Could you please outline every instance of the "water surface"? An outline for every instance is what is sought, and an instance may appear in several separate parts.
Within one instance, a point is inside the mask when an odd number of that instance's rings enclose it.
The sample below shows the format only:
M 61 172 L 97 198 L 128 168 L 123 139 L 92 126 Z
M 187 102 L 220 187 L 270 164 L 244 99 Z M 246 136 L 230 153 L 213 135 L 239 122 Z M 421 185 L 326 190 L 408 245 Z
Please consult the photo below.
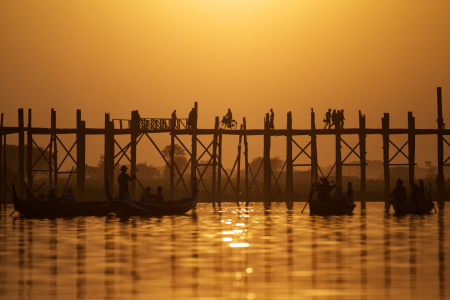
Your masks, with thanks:
M 295 203 L 293 210 L 287 210 L 284 204 L 273 204 L 271 211 L 265 211 L 262 203 L 255 203 L 247 208 L 245 204 L 227 203 L 215 208 L 210 204 L 200 203 L 196 212 L 181 216 L 119 218 L 115 216 L 44 219 L 30 219 L 8 215 L 14 210 L 10 205 L 7 212 L 0 212 L 0 299 L 7 299 L 416 299 L 450 299 L 450 290 L 446 286 L 450 279 L 448 230 L 448 217 L 443 209 L 436 214 L 399 216 L 383 213 L 383 203 L 368 203 L 366 210 L 361 211 L 359 203 L 353 215 L 328 217 L 310 216 L 308 210 L 301 214 L 304 203 Z

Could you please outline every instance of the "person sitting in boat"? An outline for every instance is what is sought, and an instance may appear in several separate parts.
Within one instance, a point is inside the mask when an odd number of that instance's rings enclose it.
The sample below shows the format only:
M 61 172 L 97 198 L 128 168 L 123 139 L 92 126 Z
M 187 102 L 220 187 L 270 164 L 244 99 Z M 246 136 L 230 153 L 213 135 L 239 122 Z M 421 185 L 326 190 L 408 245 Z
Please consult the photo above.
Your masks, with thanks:
M 72 192 L 72 188 L 69 187 L 67 190 L 67 192 L 63 195 L 62 199 L 62 203 L 67 204 L 76 204 L 76 200 L 75 196 Z
M 331 205 L 332 206 L 334 206 L 332 199 L 329 193 L 332 189 L 333 191 L 333 186 L 330 185 L 328 180 L 326 179 L 328 178 L 320 178 L 320 179 L 322 182 L 322 184 L 319 184 L 316 188 L 317 191 L 318 189 L 318 196 L 317 200 L 320 202 L 327 203 Z
M 354 192 L 352 188 L 352 183 L 350 182 L 348 182 L 348 186 L 346 196 L 348 204 L 349 203 L 354 203 L 353 196 Z
M 389 197 L 389 200 L 393 195 L 394 197 L 394 201 L 398 203 L 406 202 L 408 198 L 406 189 L 403 185 L 403 181 L 400 179 L 397 180 L 397 185 L 396 187 Z
M 151 187 L 148 185 L 145 190 L 145 191 L 142 192 L 140 196 L 140 202 L 143 203 L 151 203 L 153 199 L 154 195 L 149 191 L 151 191 Z
M 55 192 L 57 189 L 58 188 L 52 185 L 48 188 L 49 195 L 48 193 L 46 200 L 46 201 L 52 203 L 56 204 L 58 201 L 57 197 L 55 193 Z
M 336 185 L 336 190 L 333 196 L 334 203 L 345 204 L 346 202 L 346 196 L 342 189 L 342 187 L 343 186 L 339 185 L 337 187 Z
M 161 186 L 158 186 L 157 189 L 157 193 L 154 194 L 154 202 L 164 202 L 164 195 L 162 194 L 162 190 L 163 190 Z
M 420 178 L 419 184 L 419 188 L 420 192 L 423 192 L 421 193 L 425 194 L 425 190 L 424 181 L 421 179 Z
M 127 195 L 130 196 L 129 191 L 129 184 L 128 186 L 129 181 L 133 180 L 137 177 L 133 176 L 129 176 L 131 175 L 127 174 L 127 170 L 128 168 L 124 165 L 120 168 L 121 172 L 118 176 L 118 180 L 119 186 L 121 186 L 124 190 Z

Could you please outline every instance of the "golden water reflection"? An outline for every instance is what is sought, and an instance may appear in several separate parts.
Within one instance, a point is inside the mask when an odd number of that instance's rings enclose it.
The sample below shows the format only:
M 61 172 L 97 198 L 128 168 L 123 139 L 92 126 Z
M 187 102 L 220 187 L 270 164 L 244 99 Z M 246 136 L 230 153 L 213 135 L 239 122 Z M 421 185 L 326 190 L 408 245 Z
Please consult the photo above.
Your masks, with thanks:
M 448 218 L 443 207 L 437 214 L 419 216 L 398 216 L 383 213 L 383 203 L 368 203 L 366 210 L 358 210 L 350 216 L 319 217 L 301 213 L 302 203 L 294 203 L 293 209 L 287 209 L 284 204 L 272 204 L 270 210 L 259 204 L 238 207 L 234 202 L 214 207 L 210 204 L 199 204 L 196 211 L 183 216 L 118 218 L 114 216 L 47 219 L 32 219 L 8 217 L 12 207 L 0 214 L 0 299 L 7 299 L 225 299 L 445 299 L 447 292 L 449 242 L 444 239 L 448 233 Z

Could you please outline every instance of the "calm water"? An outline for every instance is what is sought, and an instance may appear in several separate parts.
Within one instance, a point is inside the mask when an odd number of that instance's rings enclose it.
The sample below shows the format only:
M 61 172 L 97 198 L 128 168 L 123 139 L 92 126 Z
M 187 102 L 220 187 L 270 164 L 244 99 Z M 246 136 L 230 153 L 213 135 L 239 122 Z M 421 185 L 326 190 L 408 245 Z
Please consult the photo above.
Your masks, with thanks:
M 155 218 L 132 217 L 124 219 L 114 217 L 84 217 L 68 219 L 31 219 L 8 217 L 13 209 L 10 205 L 7 213 L 1 212 L 0 227 L 0 299 L 7 299 L 450 299 L 450 288 L 446 286 L 450 278 L 449 232 L 449 218 L 443 210 L 436 214 L 421 216 L 397 216 L 383 213 L 383 203 L 368 203 L 366 211 L 360 211 L 359 204 L 352 216 L 316 217 L 300 213 L 304 203 L 296 203 L 293 211 L 288 211 L 284 204 L 274 204 L 270 212 L 264 212 L 263 204 L 254 204 L 246 210 L 245 206 L 229 203 L 222 205 L 221 211 L 213 209 L 211 204 L 199 204 L 196 213 L 183 216 Z

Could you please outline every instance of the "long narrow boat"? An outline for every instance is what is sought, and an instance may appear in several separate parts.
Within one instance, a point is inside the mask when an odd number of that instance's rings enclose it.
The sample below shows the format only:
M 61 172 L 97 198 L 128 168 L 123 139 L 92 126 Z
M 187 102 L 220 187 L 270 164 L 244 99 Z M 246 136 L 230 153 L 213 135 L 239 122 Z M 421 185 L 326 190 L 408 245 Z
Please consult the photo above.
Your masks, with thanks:
M 89 202 L 81 202 L 74 204 L 68 204 L 60 203 L 56 204 L 52 203 L 47 203 L 36 198 L 30 193 L 29 189 L 25 186 L 27 197 L 27 201 L 21 200 L 17 195 L 13 185 L 12 194 L 13 194 L 14 208 L 20 213 L 28 217 L 62 217 L 85 216 L 101 216 L 106 215 L 112 211 L 111 204 L 105 201 Z
M 431 213 L 434 207 L 434 203 L 431 201 L 407 201 L 409 202 L 398 203 L 394 202 L 393 205 L 392 205 L 396 214 L 410 214 L 408 213 L 417 214 L 424 214 Z
M 338 215 L 351 214 L 356 206 L 354 203 L 350 203 L 346 201 L 337 203 L 335 202 L 335 206 L 330 206 L 328 203 L 319 201 L 317 199 L 313 199 L 314 189 L 314 184 L 310 191 L 309 198 L 309 202 L 310 214 L 317 215 Z
M 181 215 L 196 207 L 197 201 L 197 194 L 186 197 L 180 200 L 148 203 L 138 203 L 134 201 L 126 194 L 122 188 L 120 188 L 120 197 L 114 198 L 110 195 L 108 184 L 105 185 L 105 190 L 108 202 L 113 203 L 113 212 L 118 215 Z

